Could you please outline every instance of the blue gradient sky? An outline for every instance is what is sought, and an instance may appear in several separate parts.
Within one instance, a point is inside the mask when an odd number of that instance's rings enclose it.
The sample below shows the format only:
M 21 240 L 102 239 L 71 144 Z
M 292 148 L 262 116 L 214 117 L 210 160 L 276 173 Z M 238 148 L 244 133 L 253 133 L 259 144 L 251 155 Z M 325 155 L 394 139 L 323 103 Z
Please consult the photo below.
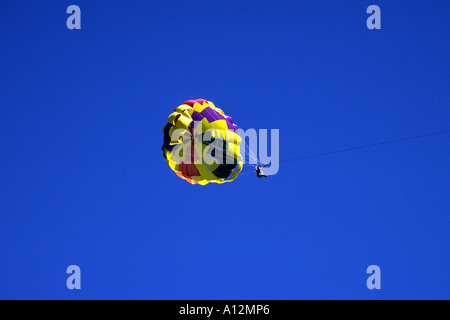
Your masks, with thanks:
M 446 299 L 450 298 L 449 259 L 450 193 L 450 135 L 441 135 L 281 164 L 278 175 L 262 180 L 250 173 L 224 185 L 192 186 L 175 176 L 161 156 L 162 128 L 173 109 L 187 99 L 207 98 L 223 109 L 242 128 L 280 129 L 280 160 L 316 153 L 450 129 L 448 1 L 45 1 L 1 1 L 0 6 L 0 135 L 0 299 Z M 66 289 L 66 267 L 73 264 L 81 266 L 82 290 Z M 381 6 L 381 30 L 366 29 L 366 8 L 373 3 Z M 66 8 L 73 3 L 81 7 L 81 30 L 66 29 Z M 381 267 L 381 290 L 366 289 L 366 268 L 373 263 Z

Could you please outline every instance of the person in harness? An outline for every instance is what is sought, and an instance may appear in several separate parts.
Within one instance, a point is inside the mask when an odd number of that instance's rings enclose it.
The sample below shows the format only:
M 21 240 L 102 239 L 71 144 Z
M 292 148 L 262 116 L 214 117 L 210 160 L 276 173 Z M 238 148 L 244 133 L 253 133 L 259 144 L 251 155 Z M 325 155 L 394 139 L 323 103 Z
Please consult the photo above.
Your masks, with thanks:
M 267 166 L 271 164 L 269 163 L 267 164 L 260 164 L 256 166 L 256 174 L 258 178 L 264 177 L 268 177 L 268 175 L 264 174 L 262 169 Z

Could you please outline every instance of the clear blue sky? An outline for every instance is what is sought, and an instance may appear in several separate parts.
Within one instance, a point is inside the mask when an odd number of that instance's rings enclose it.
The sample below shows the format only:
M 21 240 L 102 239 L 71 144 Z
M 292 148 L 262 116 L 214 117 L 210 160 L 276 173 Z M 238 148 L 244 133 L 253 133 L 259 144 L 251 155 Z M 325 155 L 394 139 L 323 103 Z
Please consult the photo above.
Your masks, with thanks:
M 262 180 L 250 173 L 224 185 L 193 186 L 178 178 L 168 167 L 161 152 L 163 126 L 172 110 L 185 100 L 200 98 L 211 100 L 243 128 L 280 129 L 280 160 L 316 153 L 450 129 L 449 1 L 14 1 L 0 2 L 0 151 L 0 298 L 5 299 L 444 299 L 450 298 L 450 169 L 450 135 L 442 135 L 280 164 L 279 174 Z M 73 264 L 81 267 L 81 291 L 66 289 L 66 267 Z M 81 7 L 81 30 L 66 29 L 66 8 L 73 3 Z M 381 7 L 381 30 L 366 29 L 366 8 L 373 3 Z M 381 267 L 381 290 L 366 289 L 366 268 L 373 263 Z

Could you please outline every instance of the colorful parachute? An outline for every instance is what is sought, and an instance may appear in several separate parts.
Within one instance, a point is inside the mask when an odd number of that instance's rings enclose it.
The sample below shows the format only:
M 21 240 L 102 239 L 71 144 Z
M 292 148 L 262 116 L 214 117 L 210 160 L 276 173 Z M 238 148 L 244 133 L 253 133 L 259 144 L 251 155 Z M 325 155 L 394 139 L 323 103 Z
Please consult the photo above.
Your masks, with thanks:
M 211 182 L 220 183 L 233 181 L 242 169 L 242 158 L 240 154 L 240 147 L 241 139 L 236 132 L 238 128 L 233 122 L 232 118 L 224 114 L 222 110 L 214 106 L 212 102 L 201 99 L 185 101 L 168 118 L 168 123 L 163 127 L 164 139 L 163 149 L 164 156 L 170 167 L 177 175 L 192 184 L 199 184 L 204 185 Z

